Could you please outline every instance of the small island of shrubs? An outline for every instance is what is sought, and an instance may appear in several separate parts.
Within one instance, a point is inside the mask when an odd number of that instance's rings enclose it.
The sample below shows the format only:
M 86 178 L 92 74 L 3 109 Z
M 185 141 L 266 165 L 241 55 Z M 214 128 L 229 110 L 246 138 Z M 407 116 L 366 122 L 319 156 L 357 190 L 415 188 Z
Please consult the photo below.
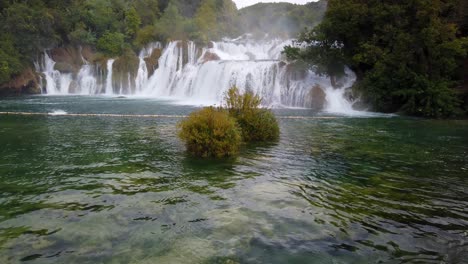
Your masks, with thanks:
M 226 94 L 223 107 L 207 107 L 192 113 L 186 118 L 179 123 L 179 136 L 184 143 L 189 154 L 196 156 L 205 158 L 212 157 L 219 158 L 232 156 L 238 153 L 240 146 L 242 142 L 264 142 L 275 141 L 279 139 L 279 125 L 272 111 L 268 109 L 261 108 L 261 98 L 251 92 L 240 93 L 237 87 L 232 87 Z

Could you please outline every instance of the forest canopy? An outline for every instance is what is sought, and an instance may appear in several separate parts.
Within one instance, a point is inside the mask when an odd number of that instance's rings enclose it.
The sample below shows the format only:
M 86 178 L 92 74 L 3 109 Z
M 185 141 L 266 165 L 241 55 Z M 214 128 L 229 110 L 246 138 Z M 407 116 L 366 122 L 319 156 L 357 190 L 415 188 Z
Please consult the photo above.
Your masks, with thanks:
M 468 43 L 467 35 L 468 13 L 466 1 L 458 0 L 443 1 L 439 0 L 384 1 L 366 0 L 329 0 L 328 8 L 322 23 L 315 28 L 302 32 L 298 42 L 307 43 L 307 48 L 287 47 L 285 51 L 289 58 L 306 62 L 319 73 L 335 76 L 344 74 L 345 66 L 349 66 L 359 77 L 353 91 L 377 111 L 392 112 L 400 111 L 413 115 L 432 117 L 452 116 L 460 113 L 462 109 L 460 95 L 462 81 L 466 73 L 462 65 L 466 62 Z
M 32 63 L 43 50 L 68 45 L 78 46 L 87 45 L 93 47 L 106 56 L 117 56 L 130 49 L 136 51 L 150 42 L 180 39 L 189 39 L 201 43 L 226 37 L 235 37 L 251 31 L 255 33 L 263 32 L 275 36 L 286 36 L 288 31 L 296 33 L 305 26 L 311 26 L 318 23 L 325 10 L 326 2 L 322 0 L 319 4 L 314 3 L 306 8 L 291 4 L 267 4 L 244 8 L 239 12 L 233 1 L 229 0 L 15 0 L 2 0 L 0 6 L 0 84 L 5 83 Z M 281 28 L 281 23 L 287 21 L 289 26 Z M 273 20 L 278 20 L 277 25 L 272 24 Z M 319 7 L 318 11 L 312 10 Z

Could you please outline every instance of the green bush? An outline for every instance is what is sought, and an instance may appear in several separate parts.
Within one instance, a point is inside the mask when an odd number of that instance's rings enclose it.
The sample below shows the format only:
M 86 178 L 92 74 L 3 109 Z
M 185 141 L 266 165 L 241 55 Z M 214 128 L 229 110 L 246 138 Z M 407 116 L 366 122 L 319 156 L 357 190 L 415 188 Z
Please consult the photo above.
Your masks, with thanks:
M 212 107 L 207 107 L 188 115 L 190 116 L 179 123 L 179 136 L 185 143 L 188 152 L 193 155 L 206 158 L 209 157 L 214 157 L 219 158 L 231 156 L 238 152 L 241 141 L 241 132 L 234 118 L 230 117 L 228 113 L 225 110 Z
M 117 56 L 122 54 L 124 43 L 124 38 L 125 38 L 123 34 L 116 32 L 107 32 L 98 40 L 97 44 L 97 48 L 101 51 L 110 56 Z
M 257 142 L 274 141 L 279 139 L 279 126 L 275 116 L 270 110 L 260 108 L 261 98 L 257 95 L 255 95 L 251 92 L 247 92 L 242 95 L 236 87 L 232 87 L 227 93 L 225 97 L 225 101 L 226 107 L 230 115 L 237 120 L 238 123 L 242 130 L 242 137 L 245 142 Z
M 94 45 L 96 42 L 96 38 L 92 31 L 88 30 L 85 29 L 85 25 L 81 22 L 76 28 L 75 30 L 70 33 L 69 33 L 68 37 L 71 43 L 78 45 L 83 44 Z
M 251 112 L 243 115 L 244 116 L 237 121 L 242 129 L 243 140 L 247 142 L 258 142 L 275 141 L 279 139 L 279 128 L 278 123 L 274 114 L 270 110 L 266 109 L 256 109 Z

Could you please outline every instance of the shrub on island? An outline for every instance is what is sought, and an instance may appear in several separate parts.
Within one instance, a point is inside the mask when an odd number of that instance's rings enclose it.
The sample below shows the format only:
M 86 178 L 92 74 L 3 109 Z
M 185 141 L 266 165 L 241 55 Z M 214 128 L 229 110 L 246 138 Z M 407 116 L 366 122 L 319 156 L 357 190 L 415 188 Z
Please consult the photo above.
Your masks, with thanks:
M 192 113 L 178 124 L 179 128 L 179 136 L 184 143 L 188 152 L 192 155 L 205 158 L 212 157 L 219 158 L 232 156 L 238 152 L 241 142 L 261 142 L 274 141 L 279 139 L 279 127 L 275 115 L 268 109 L 260 108 L 261 101 L 260 97 L 250 92 L 241 94 L 237 88 L 233 87 L 226 93 L 224 107 L 206 107 L 198 111 Z
M 206 107 L 198 111 L 191 113 L 188 118 L 182 120 L 179 124 L 179 136 L 185 143 L 187 151 L 192 155 L 205 158 L 212 157 L 219 158 L 231 156 L 237 153 L 239 149 L 241 141 L 241 132 L 234 118 L 229 116 L 228 112 L 220 108 Z
M 255 95 L 251 92 L 240 93 L 237 87 L 231 87 L 225 95 L 225 106 L 231 116 L 236 119 L 242 131 L 243 142 L 265 142 L 278 140 L 280 132 L 278 123 L 274 114 L 268 109 L 260 108 L 262 100 L 258 95 Z

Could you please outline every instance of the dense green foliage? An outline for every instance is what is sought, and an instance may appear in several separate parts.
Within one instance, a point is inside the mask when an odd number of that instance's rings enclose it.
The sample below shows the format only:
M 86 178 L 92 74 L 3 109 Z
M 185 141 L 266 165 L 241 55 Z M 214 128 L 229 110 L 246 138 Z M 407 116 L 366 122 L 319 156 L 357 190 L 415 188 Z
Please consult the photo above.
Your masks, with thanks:
M 206 107 L 189 115 L 189 117 L 183 120 L 178 124 L 179 128 L 179 136 L 184 142 L 189 153 L 195 156 L 204 157 L 226 157 L 231 156 L 237 153 L 241 141 L 248 142 L 261 142 L 274 141 L 279 139 L 279 126 L 275 116 L 270 110 L 260 108 L 261 101 L 260 97 L 250 92 L 241 94 L 236 87 L 232 87 L 226 94 L 225 99 L 225 107 Z
M 213 107 L 207 107 L 193 113 L 187 118 L 183 120 L 179 123 L 179 136 L 185 143 L 188 152 L 192 155 L 205 158 L 210 157 L 214 157 L 219 158 L 231 156 L 238 152 L 241 141 L 241 132 L 234 118 L 229 116 L 228 112 L 222 109 L 218 109 Z
M 256 33 L 263 37 L 266 33 L 277 36 L 287 36 L 289 32 L 298 32 L 302 27 L 316 25 L 321 18 L 326 7 L 326 0 L 301 6 L 290 4 L 259 4 L 238 11 L 232 0 L 60 0 L 23 0 L 9 1 L 0 1 L 0 71 L 0 84 L 6 82 L 32 63 L 43 50 L 63 46 L 71 45 L 75 46 L 88 45 L 107 56 L 118 56 L 125 50 L 130 48 L 136 51 L 150 42 L 180 39 L 184 40 L 188 39 L 203 43 L 225 37 L 235 37 L 246 32 Z
M 273 113 L 269 110 L 260 108 L 261 99 L 258 95 L 248 92 L 241 94 L 237 88 L 235 87 L 229 89 L 225 97 L 225 102 L 226 108 L 231 116 L 235 118 L 242 130 L 242 136 L 244 141 L 249 142 L 259 142 L 274 141 L 279 138 L 279 125 Z
M 189 39 L 200 42 L 204 42 L 226 36 L 233 36 L 237 34 L 237 10 L 234 3 L 230 0 L 204 0 L 200 1 L 178 0 L 70 0 L 63 1 L 50 0 L 20 0 L 16 1 L 1 1 L 0 24 L 0 84 L 5 82 L 27 66 L 31 66 L 37 55 L 45 49 L 68 45 L 89 45 L 108 56 L 119 56 L 126 48 L 138 49 L 149 42 L 158 41 L 166 41 L 172 39 Z
M 360 92 L 364 100 L 372 105 L 376 110 L 389 112 L 403 111 L 409 114 L 433 117 L 449 116 L 458 113 L 459 103 L 453 88 L 459 85 L 459 68 L 467 53 L 466 22 L 462 17 L 467 15 L 459 12 L 460 0 L 443 1 L 439 0 L 385 1 L 345 0 L 330 0 L 324 21 L 317 27 L 301 34 L 299 40 L 309 44 L 306 48 L 288 47 L 285 51 L 290 58 L 304 60 L 314 66 L 319 73 L 325 73 L 332 76 L 344 74 L 344 64 L 349 66 L 357 73 L 359 81 L 354 90 Z
M 107 32 L 103 34 L 103 35 L 97 42 L 97 48 L 102 51 L 106 54 L 111 56 L 120 55 L 122 52 L 124 41 L 125 36 L 123 34 L 115 32 L 114 33 L 108 32 Z

